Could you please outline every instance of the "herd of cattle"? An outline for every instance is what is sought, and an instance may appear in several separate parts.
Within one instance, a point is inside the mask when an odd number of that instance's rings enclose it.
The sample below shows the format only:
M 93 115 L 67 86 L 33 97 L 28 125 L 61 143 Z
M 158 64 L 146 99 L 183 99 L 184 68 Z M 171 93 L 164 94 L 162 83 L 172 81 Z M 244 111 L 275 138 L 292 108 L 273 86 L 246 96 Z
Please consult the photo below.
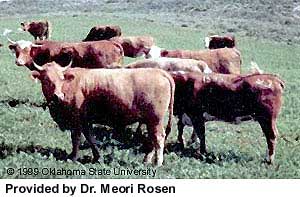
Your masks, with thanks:
M 61 129 L 71 129 L 72 151 L 68 158 L 77 161 L 81 134 L 84 135 L 93 152 L 93 161 L 97 161 L 100 157 L 96 141 L 90 132 L 93 124 L 99 124 L 111 126 L 120 132 L 128 125 L 138 122 L 140 126 L 146 124 L 151 149 L 145 156 L 144 161 L 160 166 L 163 162 L 163 154 L 165 142 L 171 129 L 173 115 L 178 117 L 178 141 L 184 148 L 183 130 L 185 125 L 193 126 L 195 135 L 200 141 L 200 150 L 201 154 L 206 154 L 205 133 L 205 121 L 218 120 L 234 123 L 252 119 L 259 123 L 267 141 L 267 162 L 272 163 L 274 159 L 276 142 L 278 134 L 276 123 L 281 106 L 284 83 L 278 76 L 271 74 L 264 74 L 257 70 L 251 73 L 241 74 L 241 53 L 236 47 L 234 36 L 213 36 L 205 38 L 205 45 L 207 49 L 194 51 L 188 50 L 169 50 L 159 48 L 151 36 L 123 36 L 119 26 L 97 26 L 92 28 L 86 38 L 81 42 L 63 42 L 50 40 L 51 26 L 49 22 L 39 22 L 22 23 L 22 29 L 32 34 L 36 41 L 32 42 L 23 40 L 13 41 L 7 37 L 10 43 L 9 48 L 16 56 L 15 64 L 19 66 L 26 66 L 31 72 L 32 78 L 40 81 L 42 88 L 51 116 Z M 146 57 L 144 59 L 122 66 L 123 56 L 132 57 Z M 164 117 L 168 117 L 168 124 L 164 130 Z

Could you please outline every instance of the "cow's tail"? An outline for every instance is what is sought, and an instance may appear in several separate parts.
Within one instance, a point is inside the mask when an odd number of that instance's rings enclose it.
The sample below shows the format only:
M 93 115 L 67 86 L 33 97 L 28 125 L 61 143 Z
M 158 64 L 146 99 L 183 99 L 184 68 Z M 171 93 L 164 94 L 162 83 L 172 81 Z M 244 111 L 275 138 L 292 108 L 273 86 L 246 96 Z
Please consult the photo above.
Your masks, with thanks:
M 47 34 L 47 39 L 50 39 L 51 37 L 52 30 L 52 26 L 51 21 L 50 23 L 47 19 L 46 21 L 47 29 L 46 36 Z
M 239 62 L 240 65 L 242 65 L 242 60 L 241 53 L 235 46 L 233 49 L 239 57 L 240 61 Z
M 171 75 L 170 75 L 166 72 L 165 76 L 166 76 L 170 84 L 170 91 L 171 95 L 170 96 L 170 100 L 168 109 L 169 113 L 168 121 L 166 129 L 166 140 L 168 136 L 171 131 L 172 125 L 173 110 L 174 106 L 175 89 L 175 83 Z
M 124 56 L 124 50 L 121 44 L 115 41 L 110 41 L 114 43 L 114 45 L 118 47 L 120 52 L 120 54 L 122 58 L 120 60 L 119 64 L 122 65 Z

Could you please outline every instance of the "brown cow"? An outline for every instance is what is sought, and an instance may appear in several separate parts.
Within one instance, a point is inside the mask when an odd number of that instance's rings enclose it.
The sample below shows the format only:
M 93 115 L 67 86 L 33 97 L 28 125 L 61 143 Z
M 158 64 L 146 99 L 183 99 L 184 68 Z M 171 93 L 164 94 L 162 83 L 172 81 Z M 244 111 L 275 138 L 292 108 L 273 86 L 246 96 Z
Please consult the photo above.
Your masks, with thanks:
M 146 56 L 149 52 L 151 48 L 154 44 L 154 40 L 153 37 L 149 36 L 129 36 L 127 37 L 116 37 L 109 39 L 112 41 L 114 41 L 122 45 L 124 52 L 124 56 L 135 58 L 141 56 Z
M 22 29 L 23 31 L 27 31 L 28 32 L 33 36 L 36 41 L 38 37 L 40 40 L 49 39 L 51 36 L 52 27 L 50 22 L 46 20 L 47 21 L 41 21 L 23 22 L 21 23 Z
M 106 26 L 96 26 L 91 29 L 87 36 L 83 41 L 85 42 L 88 41 L 92 41 L 107 40 L 113 37 L 120 36 L 121 36 L 121 28 L 118 26 L 108 25 L 104 25 Z
M 179 58 L 201 60 L 205 62 L 213 72 L 227 74 L 240 74 L 241 70 L 241 56 L 239 51 L 235 48 L 225 48 L 210 50 L 201 50 L 197 51 L 183 50 L 170 50 L 160 49 L 159 47 L 153 46 L 147 56 L 151 58 L 162 57 Z
M 72 138 L 73 150 L 69 157 L 71 160 L 77 160 L 81 133 L 83 133 L 90 144 L 93 152 L 94 161 L 99 160 L 99 152 L 94 139 L 90 136 L 89 127 L 94 123 L 112 126 L 119 125 L 125 126 L 137 122 L 147 125 L 152 150 L 145 155 L 144 161 L 148 163 L 152 161 L 152 158 L 155 153 L 155 161 L 158 166 L 162 165 L 163 161 L 163 153 L 165 137 L 171 131 L 175 85 L 171 76 L 166 72 L 160 69 L 145 68 L 137 69 L 94 69 L 74 68 L 66 69 L 53 62 L 46 64 L 42 67 L 36 65 L 39 71 L 32 71 L 33 78 L 37 78 L 41 81 L 43 93 L 49 105 L 50 112 L 53 118 L 60 126 L 72 131 Z M 166 132 L 164 131 L 163 122 L 167 111 L 169 111 L 169 118 Z
M 236 47 L 236 43 L 235 38 L 233 35 L 229 35 L 223 36 L 213 35 L 215 36 L 206 37 L 205 40 L 205 48 L 214 49 L 221 48 L 225 48 L 225 47 L 229 48 L 233 48 Z
M 117 43 L 109 41 L 82 42 L 74 43 L 63 42 L 53 41 L 38 41 L 34 43 L 27 41 L 22 40 L 16 42 L 9 40 L 12 44 L 8 46 L 12 51 L 16 53 L 16 64 L 19 66 L 27 66 L 30 70 L 34 70 L 33 61 L 41 65 L 42 65 L 48 62 L 55 61 L 64 67 L 72 58 L 73 62 L 72 67 L 98 68 L 117 67 L 121 65 L 123 58 L 123 48 Z
M 168 71 L 177 71 L 196 72 L 202 72 L 209 73 L 213 72 L 211 71 L 206 63 L 202 61 L 190 59 L 171 58 L 167 58 L 163 57 L 164 58 L 145 59 L 134 62 L 125 66 L 124 68 L 159 68 Z
M 268 74 L 231 75 L 227 75 L 215 73 L 208 74 L 194 73 L 172 73 L 176 86 L 174 106 L 174 113 L 181 120 L 185 113 L 191 120 L 195 131 L 200 141 L 200 153 L 206 153 L 205 136 L 205 122 L 211 120 L 220 120 L 228 122 L 234 122 L 238 123 L 242 121 L 251 119 L 258 121 L 266 137 L 268 148 L 266 162 L 271 163 L 274 159 L 276 141 L 278 134 L 276 123 L 282 104 L 282 95 L 284 86 L 284 82 L 274 75 Z M 182 137 L 184 125 L 182 121 L 178 121 L 178 141 L 183 144 L 183 137 Z

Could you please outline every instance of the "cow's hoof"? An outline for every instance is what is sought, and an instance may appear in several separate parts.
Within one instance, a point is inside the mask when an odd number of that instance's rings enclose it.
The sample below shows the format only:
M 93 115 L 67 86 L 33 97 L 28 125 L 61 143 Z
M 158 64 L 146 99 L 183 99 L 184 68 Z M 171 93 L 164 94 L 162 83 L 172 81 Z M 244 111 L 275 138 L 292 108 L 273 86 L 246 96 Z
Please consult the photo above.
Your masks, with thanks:
M 78 156 L 75 155 L 71 153 L 72 154 L 68 155 L 67 159 L 73 161 L 74 162 L 78 160 Z
M 185 147 L 185 144 L 183 143 L 177 143 L 177 147 L 179 151 L 183 151 Z
M 80 144 L 79 149 L 82 150 L 89 149 L 91 147 L 89 143 L 86 141 L 84 143 Z
M 196 154 L 204 156 L 205 156 L 209 153 L 205 150 L 202 150 L 198 149 L 196 150 Z
M 93 165 L 94 164 L 97 163 L 99 163 L 100 156 L 94 156 L 92 160 Z
M 266 163 L 268 165 L 273 165 L 274 162 L 273 161 L 266 158 L 264 161 L 264 163 Z

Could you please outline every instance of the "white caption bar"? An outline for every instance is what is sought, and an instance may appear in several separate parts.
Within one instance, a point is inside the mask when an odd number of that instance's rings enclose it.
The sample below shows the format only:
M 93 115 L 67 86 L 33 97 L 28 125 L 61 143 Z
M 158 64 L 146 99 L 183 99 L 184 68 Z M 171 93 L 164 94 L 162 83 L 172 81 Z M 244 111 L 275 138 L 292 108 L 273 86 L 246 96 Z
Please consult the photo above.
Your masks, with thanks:
M 300 194 L 300 180 L 273 180 L 269 179 L 249 180 L 208 180 L 186 179 L 116 179 L 70 179 L 51 179 L 2 179 L 0 182 L 0 197 L 11 196 L 71 196 L 75 197 L 80 196 L 85 196 L 94 197 L 98 196 L 109 197 L 113 196 L 132 197 L 162 196 L 166 197 L 171 196 L 171 197 L 194 196 L 228 196 L 232 197 L 251 196 L 281 196 Z

